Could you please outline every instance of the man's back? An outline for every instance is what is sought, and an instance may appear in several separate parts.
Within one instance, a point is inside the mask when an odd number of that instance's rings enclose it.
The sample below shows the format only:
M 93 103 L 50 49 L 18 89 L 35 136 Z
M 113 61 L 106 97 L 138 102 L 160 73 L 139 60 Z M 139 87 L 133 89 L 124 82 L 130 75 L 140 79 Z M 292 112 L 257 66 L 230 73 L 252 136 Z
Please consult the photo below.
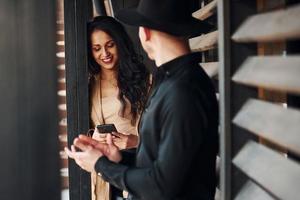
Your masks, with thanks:
M 141 140 L 137 153 L 136 168 L 127 172 L 126 180 L 128 188 L 136 198 L 132 199 L 213 199 L 216 185 L 215 168 L 215 163 L 218 146 L 218 107 L 213 87 L 211 81 L 198 64 L 199 54 L 190 54 L 176 59 L 161 66 L 155 76 L 154 81 L 155 86 L 153 90 L 141 119 L 139 129 Z M 133 176 L 139 172 L 139 176 Z

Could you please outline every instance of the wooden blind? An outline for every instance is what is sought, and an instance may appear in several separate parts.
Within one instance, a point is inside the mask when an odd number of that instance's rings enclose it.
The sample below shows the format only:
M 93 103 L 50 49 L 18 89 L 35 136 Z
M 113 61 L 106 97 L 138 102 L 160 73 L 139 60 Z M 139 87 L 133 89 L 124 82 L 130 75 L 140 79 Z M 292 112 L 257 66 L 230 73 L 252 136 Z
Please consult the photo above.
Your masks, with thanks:
M 197 11 L 193 13 L 193 17 L 194 17 L 200 20 L 204 20 L 208 18 L 214 14 L 216 13 L 217 1 L 218 0 L 214 0 L 212 1 Z
M 225 195 L 222 199 L 298 199 L 298 190 L 300 183 L 300 161 L 289 156 L 289 152 L 300 157 L 300 109 L 296 107 L 292 108 L 289 104 L 257 99 L 256 95 L 247 95 L 247 91 L 263 89 L 280 92 L 284 94 L 298 96 L 300 92 L 300 55 L 290 55 L 286 49 L 282 54 L 270 56 L 254 55 L 258 52 L 248 50 L 253 49 L 257 43 L 266 43 L 282 41 L 289 44 L 300 39 L 300 4 L 279 6 L 272 10 L 260 13 L 252 12 L 257 8 L 255 4 L 239 1 L 230 3 L 222 1 L 221 15 L 229 20 L 220 24 L 224 30 L 230 30 L 230 37 L 223 32 L 221 33 L 223 47 L 221 68 L 228 73 L 222 73 L 220 78 L 230 80 L 230 93 L 224 90 L 225 99 L 222 95 L 220 100 L 224 99 L 235 108 L 229 110 L 232 115 L 226 125 L 232 122 L 231 130 L 225 133 L 226 137 L 220 142 L 231 148 L 231 152 L 222 158 L 227 162 L 230 169 L 223 172 L 231 175 L 231 179 L 224 182 L 231 186 L 223 186 Z M 279 150 L 265 143 L 281 147 L 284 151 Z M 233 52 L 228 58 L 224 56 L 226 52 Z M 267 142 L 260 144 L 260 138 Z M 243 21 L 236 20 L 240 15 Z M 241 54 L 246 58 L 241 60 Z M 229 179 L 226 174 L 222 177 Z M 222 114 L 226 120 L 226 113 Z M 227 14 L 231 8 L 231 14 Z M 222 85 L 223 89 L 227 87 Z
M 218 63 L 217 56 L 213 56 L 213 58 L 209 60 L 207 57 L 207 55 L 217 49 L 218 31 L 216 30 L 209 33 L 200 35 L 200 36 L 192 38 L 189 41 L 190 46 L 193 52 L 202 52 L 202 63 L 200 64 L 202 68 L 206 71 L 209 76 L 215 79 L 218 73 Z M 200 20 L 205 20 L 209 23 L 214 24 L 213 20 L 212 20 L 216 15 L 217 0 L 214 0 L 207 3 L 207 1 L 200 1 L 203 6 L 198 10 L 193 13 L 193 17 L 194 17 Z

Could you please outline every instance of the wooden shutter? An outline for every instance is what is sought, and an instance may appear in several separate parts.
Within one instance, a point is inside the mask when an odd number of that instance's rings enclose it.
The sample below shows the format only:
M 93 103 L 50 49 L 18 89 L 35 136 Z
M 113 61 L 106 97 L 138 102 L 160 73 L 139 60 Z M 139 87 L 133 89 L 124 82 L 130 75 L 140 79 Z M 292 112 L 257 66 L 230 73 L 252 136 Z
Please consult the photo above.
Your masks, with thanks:
M 215 78 L 217 78 L 216 77 L 218 73 L 218 57 L 216 53 L 217 52 L 218 36 L 218 30 L 213 30 L 212 32 L 198 36 L 190 39 L 189 42 L 192 51 L 197 52 L 202 52 L 202 61 L 201 66 L 207 73 L 210 77 Z M 194 12 L 192 13 L 193 17 L 197 18 L 197 19 L 206 21 L 212 25 L 216 25 L 216 14 L 217 0 L 207 1 L 201 0 L 200 3 L 202 7 Z
M 222 199 L 298 199 L 298 190 L 300 183 L 300 165 L 299 161 L 300 151 L 300 109 L 296 106 L 292 107 L 286 100 L 291 94 L 297 101 L 300 94 L 300 55 L 290 55 L 288 45 L 299 44 L 300 34 L 300 25 L 299 20 L 300 4 L 291 3 L 274 0 L 272 5 L 278 5 L 267 11 L 256 11 L 260 4 L 272 1 L 234 1 L 229 2 L 223 0 L 218 3 L 220 38 L 219 36 L 220 72 L 219 78 L 220 82 L 221 120 L 221 158 L 223 162 L 221 179 Z M 285 102 L 260 99 L 259 90 L 267 90 L 273 93 L 279 92 L 285 96 Z M 262 44 L 274 49 L 273 55 L 264 55 L 256 48 Z M 277 51 L 271 43 L 281 42 L 283 48 L 281 53 Z

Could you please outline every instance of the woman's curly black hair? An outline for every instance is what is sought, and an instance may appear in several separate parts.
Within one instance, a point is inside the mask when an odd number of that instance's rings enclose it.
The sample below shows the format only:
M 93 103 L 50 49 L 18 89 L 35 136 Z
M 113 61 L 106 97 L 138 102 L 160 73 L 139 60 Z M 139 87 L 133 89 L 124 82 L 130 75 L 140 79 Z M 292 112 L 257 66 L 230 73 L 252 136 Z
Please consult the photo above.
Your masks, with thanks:
M 118 60 L 117 77 L 117 82 L 119 91 L 118 97 L 122 105 L 120 111 L 121 116 L 124 116 L 126 106 L 126 102 L 125 97 L 128 99 L 131 105 L 131 112 L 132 118 L 131 123 L 134 125 L 146 102 L 149 84 L 149 73 L 145 66 L 142 62 L 141 56 L 136 53 L 133 43 L 130 38 L 122 24 L 115 19 L 111 17 L 105 16 L 98 16 L 88 23 L 88 45 L 89 67 L 89 74 L 94 75 L 101 73 L 101 68 L 98 63 L 94 59 L 92 54 L 91 41 L 91 35 L 95 30 L 99 30 L 103 31 L 112 37 L 116 45 L 118 52 L 119 62 Z

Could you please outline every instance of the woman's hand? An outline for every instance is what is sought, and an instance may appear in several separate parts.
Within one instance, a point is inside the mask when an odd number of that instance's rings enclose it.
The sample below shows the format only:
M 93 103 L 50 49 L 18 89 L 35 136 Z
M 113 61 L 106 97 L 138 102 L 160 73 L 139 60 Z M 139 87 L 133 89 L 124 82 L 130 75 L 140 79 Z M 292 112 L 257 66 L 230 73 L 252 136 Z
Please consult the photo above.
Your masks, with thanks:
M 94 139 L 100 142 L 101 143 L 106 143 L 106 137 L 107 133 L 99 133 L 97 128 L 95 127 L 92 137 Z
M 112 135 L 113 138 L 113 142 L 120 150 L 133 148 L 137 147 L 139 140 L 138 142 L 138 137 L 137 135 L 129 134 L 125 134 L 117 132 L 113 132 Z M 96 127 L 94 130 L 93 136 L 92 138 L 100 142 L 101 143 L 107 143 L 107 138 L 105 137 L 109 134 L 107 133 L 99 133 Z
M 137 147 L 138 143 L 138 136 L 136 135 L 130 134 L 128 135 L 116 132 L 113 132 L 112 135 L 113 139 L 113 143 L 119 147 L 119 149 L 128 149 Z

